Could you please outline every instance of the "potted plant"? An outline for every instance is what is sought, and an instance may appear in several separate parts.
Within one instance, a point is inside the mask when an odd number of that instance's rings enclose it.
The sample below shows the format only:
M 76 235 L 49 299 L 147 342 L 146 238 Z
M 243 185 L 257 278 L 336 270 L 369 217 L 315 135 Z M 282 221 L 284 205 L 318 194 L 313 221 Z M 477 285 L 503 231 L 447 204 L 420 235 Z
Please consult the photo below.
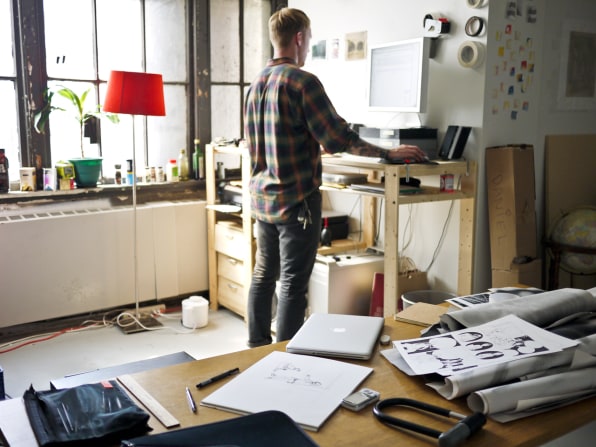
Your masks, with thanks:
M 85 129 L 94 127 L 97 123 L 97 120 L 104 117 L 115 123 L 119 122 L 118 115 L 105 113 L 101 112 L 101 105 L 97 106 L 96 110 L 86 110 L 85 103 L 88 95 L 91 89 L 84 91 L 80 96 L 70 88 L 64 86 L 61 86 L 55 91 L 48 89 L 44 92 L 44 106 L 34 115 L 34 125 L 37 132 L 44 133 L 50 114 L 55 111 L 60 111 L 67 112 L 67 109 L 53 105 L 53 100 L 55 93 L 67 99 L 72 113 L 79 126 L 80 158 L 73 158 L 68 160 L 74 165 L 75 171 L 75 181 L 78 187 L 95 187 L 100 175 L 102 162 L 102 158 L 96 158 L 86 157 L 84 151 L 84 145 Z

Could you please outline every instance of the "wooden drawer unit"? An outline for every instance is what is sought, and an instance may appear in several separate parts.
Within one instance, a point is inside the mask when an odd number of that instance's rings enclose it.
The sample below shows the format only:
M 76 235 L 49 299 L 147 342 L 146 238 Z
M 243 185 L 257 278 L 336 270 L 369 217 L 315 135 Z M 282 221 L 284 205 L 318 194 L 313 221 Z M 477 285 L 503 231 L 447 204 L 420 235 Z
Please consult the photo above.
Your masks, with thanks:
M 249 198 L 246 193 L 250 176 L 250 157 L 246 147 L 208 145 L 205 151 L 207 215 L 210 308 L 215 311 L 221 305 L 246 318 L 246 307 L 252 274 L 256 249 L 256 243 L 253 236 L 253 219 L 251 218 Z M 220 202 L 218 191 L 222 179 L 216 178 L 216 166 L 220 161 L 228 168 L 237 168 L 239 161 L 241 166 L 241 179 L 233 178 L 225 179 L 231 184 L 242 187 L 242 205 L 239 209 Z
M 215 226 L 215 251 L 240 260 L 244 260 L 244 243 L 245 237 L 241 226 L 235 222 L 227 221 L 217 222 Z
M 217 253 L 217 257 L 218 275 L 231 280 L 239 284 L 243 284 L 245 275 L 244 266 L 244 262 L 235 258 L 222 253 Z
M 218 275 L 218 300 L 221 305 L 243 316 L 246 316 L 246 305 L 245 290 L 243 286 L 231 280 L 220 275 Z

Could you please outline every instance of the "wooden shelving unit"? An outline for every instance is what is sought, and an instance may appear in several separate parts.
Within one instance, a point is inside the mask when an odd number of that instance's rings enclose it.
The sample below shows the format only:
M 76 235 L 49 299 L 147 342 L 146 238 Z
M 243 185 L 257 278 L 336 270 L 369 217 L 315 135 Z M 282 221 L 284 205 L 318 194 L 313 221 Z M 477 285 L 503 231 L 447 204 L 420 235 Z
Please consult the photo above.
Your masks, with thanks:
M 216 160 L 217 154 L 226 154 L 238 157 L 241 164 L 243 192 L 247 190 L 249 175 L 249 160 L 247 150 L 233 146 L 226 146 L 206 145 L 206 187 L 209 279 L 210 306 L 214 311 L 221 305 L 233 311 L 246 318 L 246 305 L 256 250 L 253 234 L 253 224 L 250 214 L 250 198 L 248 194 L 243 194 L 242 199 L 243 203 L 241 212 L 226 212 L 218 210 L 219 200 L 217 196 Z
M 457 200 L 461 202 L 460 209 L 458 295 L 472 294 L 473 263 L 476 203 L 475 204 L 477 169 L 475 161 L 446 161 L 436 164 L 392 165 L 379 163 L 376 159 L 359 157 L 324 156 L 323 165 L 326 172 L 366 172 L 371 183 L 379 183 L 384 176 L 384 194 L 358 191 L 347 188 L 339 189 L 324 187 L 320 189 L 363 196 L 364 207 L 372 218 L 366 220 L 361 241 L 345 240 L 334 240 L 332 247 L 320 247 L 319 253 L 325 255 L 354 251 L 374 245 L 374 231 L 378 217 L 376 213 L 378 200 L 384 199 L 384 279 L 384 316 L 392 316 L 397 308 L 398 275 L 398 262 L 399 206 L 403 204 L 422 203 Z M 245 192 L 242 197 L 243 204 L 241 213 L 229 213 L 216 210 L 213 206 L 218 204 L 215 170 L 217 154 L 230 154 L 241 158 L 243 191 L 247 191 L 250 172 L 248 150 L 234 147 L 207 145 L 206 156 L 206 185 L 209 253 L 209 284 L 211 308 L 216 310 L 221 304 L 246 318 L 246 305 L 256 250 L 253 232 L 253 222 L 250 212 L 250 196 Z M 439 188 L 422 185 L 422 193 L 399 195 L 399 178 L 411 176 L 421 178 L 432 176 L 437 177 L 443 174 L 451 174 L 460 179 L 458 190 L 451 192 L 441 192 Z
M 458 295 L 466 295 L 472 293 L 473 264 L 475 227 L 477 167 L 475 161 L 444 161 L 437 164 L 423 164 L 401 165 L 381 164 L 375 159 L 367 159 L 360 157 L 327 156 L 322 159 L 325 172 L 348 172 L 352 171 L 367 172 L 369 181 L 378 183 L 383 176 L 385 184 L 384 194 L 358 191 L 347 188 L 334 190 L 343 193 L 364 195 L 367 200 L 364 206 L 370 209 L 369 215 L 374 216 L 365 229 L 364 238 L 365 244 L 372 245 L 372 230 L 378 217 L 375 213 L 377 200 L 384 197 L 384 213 L 385 217 L 384 230 L 384 316 L 392 316 L 397 309 L 399 272 L 398 263 L 399 206 L 403 204 L 420 203 L 427 203 L 456 200 L 460 201 L 460 212 L 458 290 Z M 459 188 L 452 192 L 441 192 L 439 188 L 422 185 L 422 192 L 414 194 L 399 194 L 399 179 L 410 176 L 418 178 L 431 176 L 437 177 L 443 174 L 451 174 L 461 179 Z

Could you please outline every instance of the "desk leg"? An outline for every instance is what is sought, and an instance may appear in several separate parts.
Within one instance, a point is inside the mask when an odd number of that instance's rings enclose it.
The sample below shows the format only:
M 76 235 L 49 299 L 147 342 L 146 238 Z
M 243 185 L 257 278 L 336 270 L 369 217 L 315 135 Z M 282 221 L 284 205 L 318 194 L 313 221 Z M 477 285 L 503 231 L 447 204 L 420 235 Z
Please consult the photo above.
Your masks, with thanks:
M 397 310 L 399 270 L 398 236 L 399 230 L 399 165 L 387 165 L 385 169 L 385 220 L 384 245 L 384 316 L 389 317 L 393 316 Z

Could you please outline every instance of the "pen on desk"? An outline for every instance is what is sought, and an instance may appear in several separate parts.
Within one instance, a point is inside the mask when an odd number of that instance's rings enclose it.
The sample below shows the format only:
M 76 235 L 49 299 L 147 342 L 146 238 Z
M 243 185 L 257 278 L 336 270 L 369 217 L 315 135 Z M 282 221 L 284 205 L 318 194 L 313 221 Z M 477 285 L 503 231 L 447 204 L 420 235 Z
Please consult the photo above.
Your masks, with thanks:
M 229 370 L 211 378 L 197 384 L 196 387 L 198 388 L 202 388 L 208 385 L 220 380 L 237 373 L 239 372 L 239 368 L 236 368 Z
M 188 387 L 185 388 L 187 389 L 185 389 L 188 402 L 190 408 L 193 413 L 196 413 L 197 409 L 196 404 Z

